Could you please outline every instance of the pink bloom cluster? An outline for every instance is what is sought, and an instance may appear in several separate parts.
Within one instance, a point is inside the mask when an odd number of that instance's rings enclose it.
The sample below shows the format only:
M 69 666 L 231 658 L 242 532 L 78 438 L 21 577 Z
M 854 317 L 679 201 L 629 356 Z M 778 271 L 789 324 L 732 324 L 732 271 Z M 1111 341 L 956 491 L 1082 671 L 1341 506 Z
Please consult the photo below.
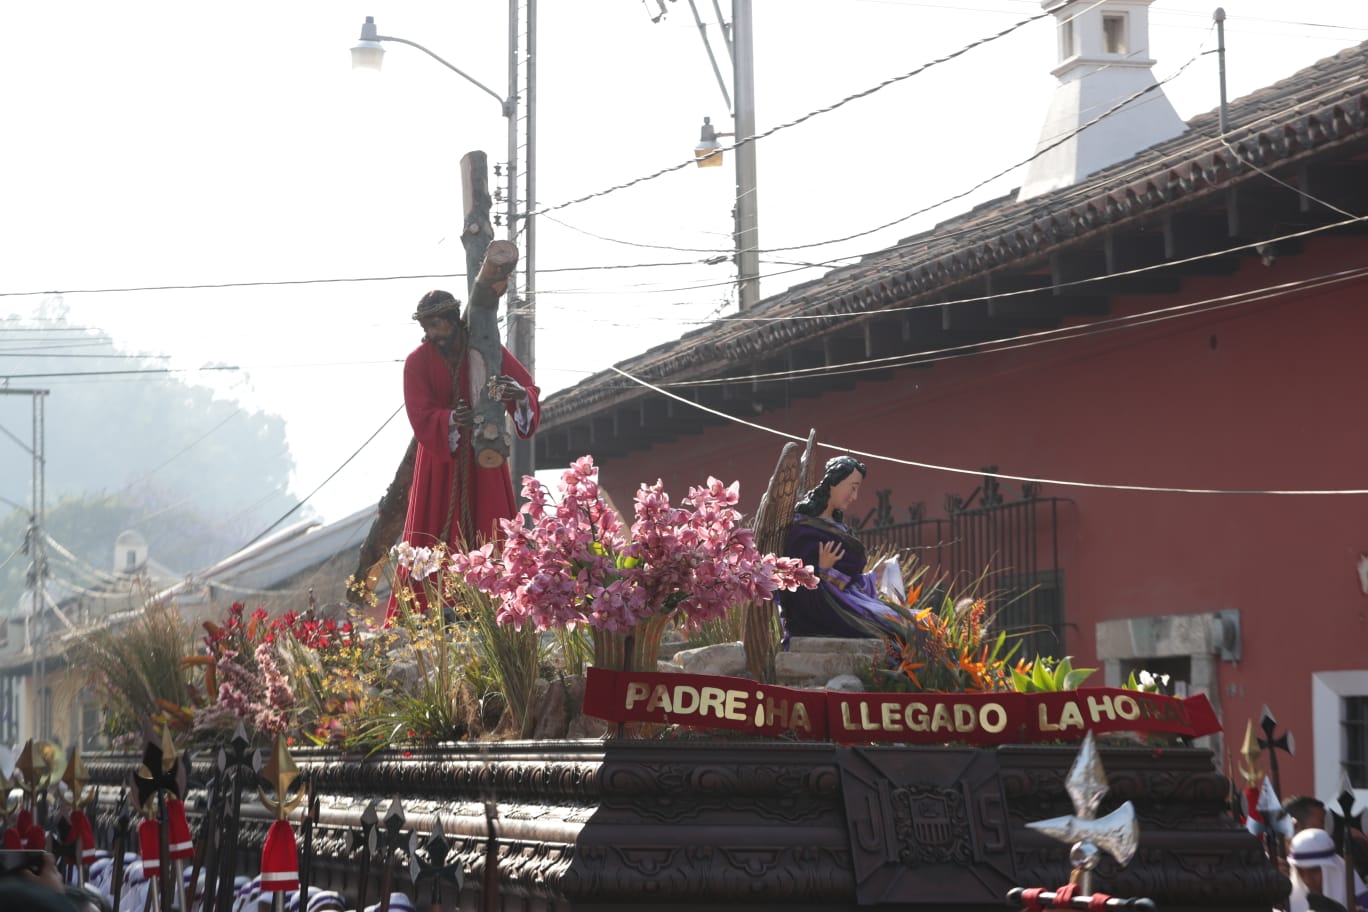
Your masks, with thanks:
M 529 622 L 539 629 L 585 624 L 623 634 L 650 616 L 669 612 L 693 625 L 719 618 L 733 605 L 770 598 L 775 590 L 817 586 L 817 579 L 803 561 L 758 552 L 750 529 L 739 528 L 739 483 L 726 485 L 711 476 L 704 487 L 692 487 L 680 506 L 672 506 L 661 482 L 641 486 L 635 496 L 635 521 L 629 530 L 599 494 L 596 468 L 588 455 L 574 462 L 562 476 L 558 502 L 534 477 L 524 478 L 524 507 L 530 526 L 519 519 L 504 521 L 506 539 L 500 556 L 491 547 L 451 555 L 451 564 L 473 586 L 500 599 L 499 622 L 520 627 Z
M 296 700 L 288 679 L 277 663 L 275 634 L 279 629 L 293 632 L 289 621 L 299 621 L 297 616 L 270 622 L 264 609 L 259 608 L 243 623 L 244 607 L 236 602 L 230 609 L 226 623 L 222 627 L 206 622 L 209 633 L 205 641 L 215 659 L 217 693 L 215 702 L 194 711 L 193 726 L 196 730 L 231 729 L 240 721 L 252 730 L 272 735 L 288 730 Z M 260 641 L 252 648 L 251 641 L 259 635 Z M 243 660 L 249 651 L 251 662 Z

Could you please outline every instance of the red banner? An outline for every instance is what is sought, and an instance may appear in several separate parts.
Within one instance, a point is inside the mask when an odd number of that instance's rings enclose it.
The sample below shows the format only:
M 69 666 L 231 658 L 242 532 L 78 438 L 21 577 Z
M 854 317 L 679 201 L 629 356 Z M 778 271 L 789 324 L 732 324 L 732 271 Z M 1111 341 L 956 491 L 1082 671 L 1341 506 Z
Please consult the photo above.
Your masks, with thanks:
M 804 690 L 761 684 L 742 678 L 649 672 L 627 673 L 590 667 L 583 708 L 586 714 L 614 722 L 643 722 L 738 730 L 764 735 L 790 734 L 801 738 L 846 743 L 891 742 L 937 744 L 953 742 L 987 745 L 1079 739 L 1088 731 L 1100 733 L 1127 731 L 1199 737 L 1222 730 L 1204 694 L 1185 699 L 1114 688 L 1093 688 L 1053 693 L 928 694 L 858 693 Z

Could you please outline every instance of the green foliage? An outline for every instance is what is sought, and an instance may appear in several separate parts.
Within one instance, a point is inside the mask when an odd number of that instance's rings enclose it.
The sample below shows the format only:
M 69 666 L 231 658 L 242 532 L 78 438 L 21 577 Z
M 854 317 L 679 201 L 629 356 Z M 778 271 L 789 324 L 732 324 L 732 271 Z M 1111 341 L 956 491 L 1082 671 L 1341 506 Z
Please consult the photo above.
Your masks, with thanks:
M 536 684 L 543 657 L 542 638 L 531 623 L 524 624 L 522 629 L 497 623 L 497 606 L 490 596 L 462 583 L 459 584 L 460 594 L 474 631 L 474 646 L 493 679 L 512 717 L 514 728 L 520 738 L 530 738 L 535 720 L 533 713 Z
M 1071 658 L 1067 656 L 1057 660 L 1050 657 L 1037 656 L 1027 669 L 1012 669 L 1012 681 L 1014 689 L 1021 693 L 1042 693 L 1075 690 L 1089 677 L 1096 672 L 1095 668 L 1073 668 Z

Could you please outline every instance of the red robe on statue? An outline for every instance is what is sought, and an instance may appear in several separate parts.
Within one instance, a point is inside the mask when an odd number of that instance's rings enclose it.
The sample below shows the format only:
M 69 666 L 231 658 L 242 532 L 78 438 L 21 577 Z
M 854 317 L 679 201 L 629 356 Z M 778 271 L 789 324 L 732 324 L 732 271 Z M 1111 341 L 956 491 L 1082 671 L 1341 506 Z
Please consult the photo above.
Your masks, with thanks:
M 418 444 L 402 540 L 418 547 L 432 546 L 442 540 L 441 533 L 449 514 L 452 522 L 444 543 L 452 547 L 460 547 L 463 533 L 471 549 L 494 537 L 502 537 L 497 520 L 515 517 L 517 511 L 515 494 L 508 462 L 497 468 L 478 467 L 469 439 L 470 428 L 462 427 L 462 444 L 454 456 L 449 446 L 449 414 L 456 405 L 450 369 L 433 342 L 424 342 L 407 357 L 404 372 L 404 404 Z M 539 391 L 525 367 L 504 347 L 500 372 L 521 384 L 528 393 L 523 422 L 513 421 L 518 437 L 526 439 L 534 433 L 539 422 Z M 460 504 L 452 512 L 450 503 L 458 455 L 464 460 L 474 529 L 462 530 Z M 459 397 L 472 403 L 468 371 L 463 357 L 459 370 Z M 509 403 L 508 412 L 516 419 L 519 406 Z

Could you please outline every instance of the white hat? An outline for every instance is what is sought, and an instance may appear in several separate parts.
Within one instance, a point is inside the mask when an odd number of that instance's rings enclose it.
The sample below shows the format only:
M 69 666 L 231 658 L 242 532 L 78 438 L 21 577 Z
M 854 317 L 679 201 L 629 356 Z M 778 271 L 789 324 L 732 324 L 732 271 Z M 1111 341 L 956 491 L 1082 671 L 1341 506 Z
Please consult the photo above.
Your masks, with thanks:
M 1288 857 L 1289 864 L 1302 867 L 1319 867 L 1331 862 L 1338 857 L 1332 836 L 1323 829 L 1309 828 L 1296 833 L 1291 840 Z

